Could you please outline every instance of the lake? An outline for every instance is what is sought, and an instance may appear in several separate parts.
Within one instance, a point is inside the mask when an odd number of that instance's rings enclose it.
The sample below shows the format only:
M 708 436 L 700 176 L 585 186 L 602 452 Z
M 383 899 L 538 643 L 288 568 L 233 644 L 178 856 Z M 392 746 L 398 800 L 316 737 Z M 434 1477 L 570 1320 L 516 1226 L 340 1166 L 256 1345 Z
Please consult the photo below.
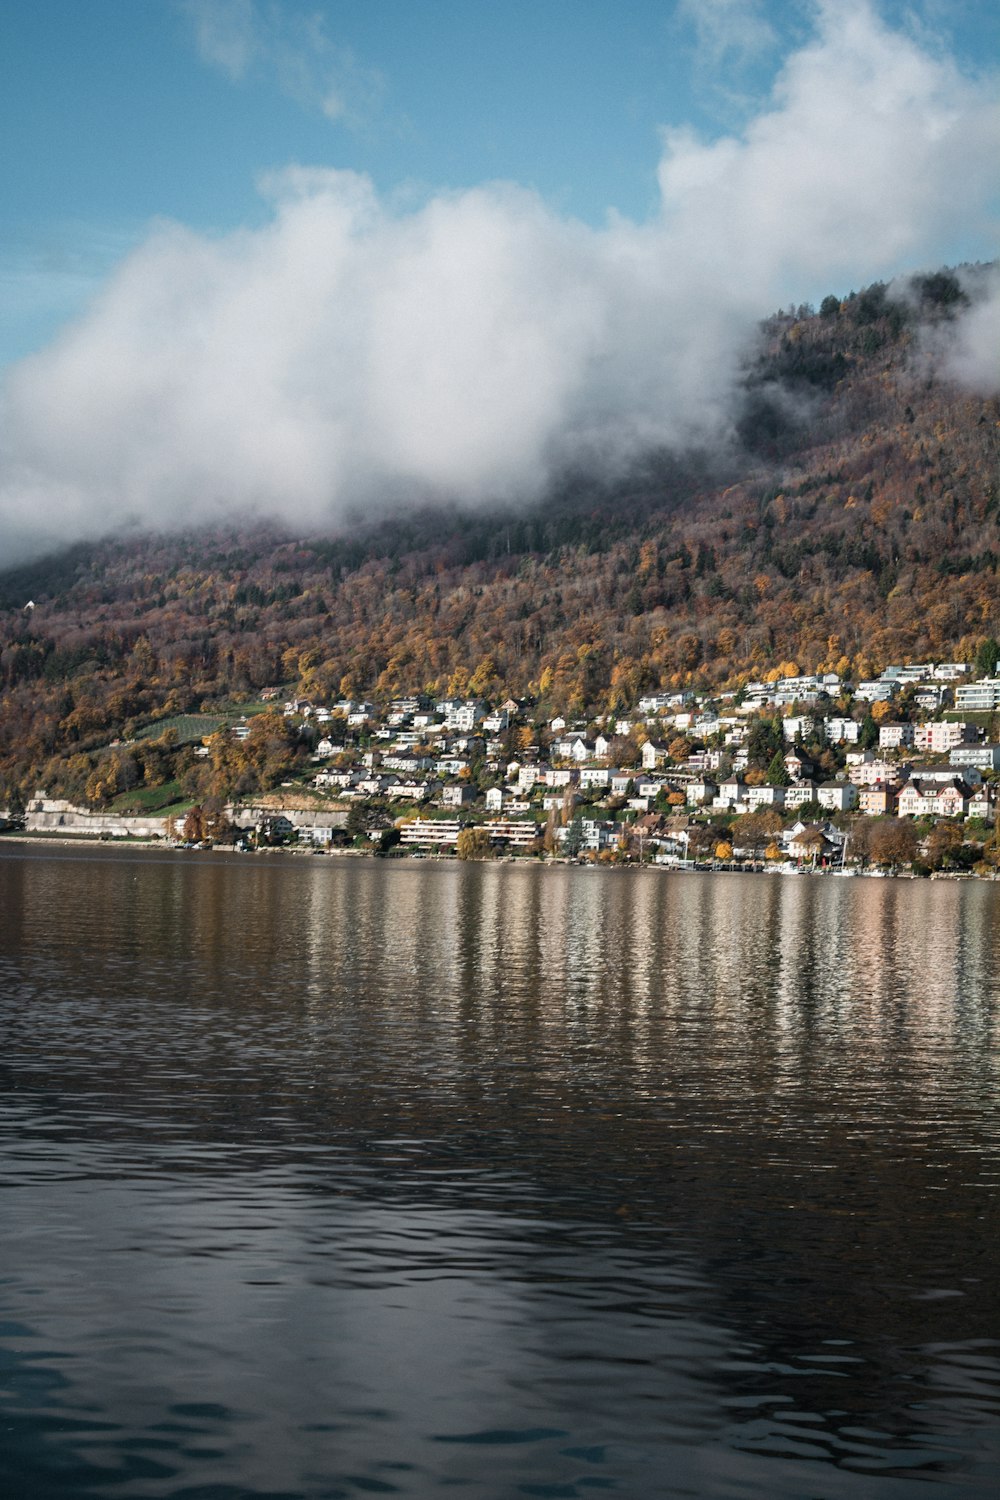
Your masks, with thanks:
M 367 1495 L 765 1497 L 882 1500 L 1000 1493 L 1000 976 L 996 962 L 1000 885 L 930 882 L 36 847 L 0 846 L 0 1494 L 31 1500 L 76 1496 L 195 1500 L 320 1500 Z

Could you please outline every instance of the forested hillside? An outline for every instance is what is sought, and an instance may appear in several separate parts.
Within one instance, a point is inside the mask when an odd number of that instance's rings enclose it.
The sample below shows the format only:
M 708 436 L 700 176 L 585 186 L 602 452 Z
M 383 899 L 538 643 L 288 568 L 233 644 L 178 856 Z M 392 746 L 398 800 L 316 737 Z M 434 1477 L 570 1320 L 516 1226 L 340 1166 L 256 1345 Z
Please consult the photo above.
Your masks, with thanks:
M 927 351 L 967 296 L 955 275 L 943 273 L 915 280 L 904 299 L 877 287 L 769 320 L 738 395 L 731 440 L 713 454 L 659 455 L 614 485 L 572 475 L 541 505 L 521 510 L 412 513 L 334 535 L 304 538 L 263 530 L 118 537 L 0 575 L 0 777 L 5 790 L 37 784 L 79 793 L 111 741 L 145 732 L 154 721 L 252 698 L 267 684 L 287 684 L 317 698 L 419 691 L 533 696 L 547 708 L 597 715 L 632 704 L 641 691 L 663 686 L 733 684 L 784 663 L 864 677 L 893 660 L 971 658 L 984 637 L 1000 635 L 1000 482 L 1000 402 L 969 394 L 945 379 Z M 169 735 L 157 754 L 175 753 Z

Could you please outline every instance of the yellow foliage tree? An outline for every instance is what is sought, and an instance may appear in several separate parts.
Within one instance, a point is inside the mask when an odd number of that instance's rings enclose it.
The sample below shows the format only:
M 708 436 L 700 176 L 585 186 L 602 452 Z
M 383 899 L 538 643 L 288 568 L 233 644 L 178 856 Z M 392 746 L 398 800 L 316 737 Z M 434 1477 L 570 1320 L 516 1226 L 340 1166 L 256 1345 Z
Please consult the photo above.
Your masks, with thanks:
M 481 860 L 491 858 L 493 852 L 489 834 L 484 828 L 472 827 L 463 829 L 459 832 L 456 844 L 456 853 L 458 858 L 462 860 Z

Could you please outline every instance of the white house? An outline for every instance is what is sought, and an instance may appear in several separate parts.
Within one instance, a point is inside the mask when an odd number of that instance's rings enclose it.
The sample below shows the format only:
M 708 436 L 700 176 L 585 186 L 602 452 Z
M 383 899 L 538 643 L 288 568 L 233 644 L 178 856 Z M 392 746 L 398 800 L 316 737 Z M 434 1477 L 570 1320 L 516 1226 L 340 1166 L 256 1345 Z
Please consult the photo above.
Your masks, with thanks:
M 401 845 L 406 846 L 422 845 L 437 846 L 454 845 L 463 826 L 457 819 L 436 820 L 420 818 L 400 825 Z
M 879 749 L 896 749 L 913 745 L 915 726 L 909 723 L 897 722 L 889 723 L 883 722 L 879 727 Z
M 538 762 L 521 765 L 517 772 L 516 781 L 518 789 L 521 793 L 530 792 L 536 783 L 545 782 L 546 776 L 550 769 L 547 764 Z
M 820 785 L 816 790 L 815 797 L 819 804 L 828 811 L 841 812 L 853 810 L 858 804 L 858 788 L 849 781 L 835 781 Z
M 581 789 L 590 788 L 606 788 L 610 787 L 611 775 L 610 767 L 602 766 L 583 766 L 579 774 L 579 782 Z
M 1000 770 L 1000 745 L 985 743 L 956 746 L 952 751 L 950 757 L 950 764 L 967 771 L 971 768 L 981 770 Z
M 649 739 L 644 742 L 641 748 L 641 763 L 644 770 L 652 771 L 664 764 L 669 757 L 669 753 L 667 745 L 661 741 L 657 741 Z
M 746 799 L 752 811 L 764 807 L 782 808 L 785 803 L 785 788 L 781 786 L 773 786 L 766 783 L 758 786 L 747 786 L 746 791 Z
M 471 733 L 477 724 L 481 722 L 485 715 L 485 709 L 483 704 L 476 700 L 466 700 L 460 703 L 451 705 L 445 712 L 445 724 L 447 728 L 466 733 Z
M 855 692 L 855 698 L 860 701 L 872 703 L 882 701 L 887 701 L 892 697 L 894 690 L 894 682 L 878 679 L 859 682 Z
M 489 819 L 483 825 L 492 842 L 505 845 L 510 848 L 531 848 L 542 831 L 533 820 L 515 820 L 509 819 Z
M 723 807 L 734 806 L 743 803 L 747 800 L 747 786 L 739 777 L 733 776 L 723 781 L 719 786 L 716 804 Z
M 782 732 L 785 739 L 793 740 L 798 734 L 804 738 L 811 734 L 815 726 L 815 721 L 812 715 L 796 715 L 787 717 L 782 720 Z
M 930 816 L 965 817 L 967 809 L 968 790 L 960 781 L 956 780 L 946 784 L 922 781 L 911 781 L 905 785 L 899 795 L 897 807 L 900 816 Z
M 442 805 L 448 807 L 462 807 L 475 801 L 476 791 L 470 784 L 462 782 L 447 783 L 441 788 L 440 799 Z
M 817 800 L 817 785 L 812 779 L 804 779 L 793 782 L 790 786 L 785 788 L 785 798 L 784 805 L 786 809 L 796 808 Z
M 828 742 L 836 744 L 838 743 L 853 744 L 857 743 L 860 731 L 860 724 L 852 718 L 838 717 L 831 717 L 826 720 L 824 733 Z
M 967 805 L 967 818 L 979 818 L 987 822 L 992 820 L 994 816 L 995 805 L 993 789 L 989 784 L 983 783 L 975 790 Z
M 945 753 L 960 745 L 974 743 L 977 738 L 976 726 L 970 722 L 941 720 L 928 722 L 915 728 L 914 743 L 917 749 L 934 753 Z
M 955 691 L 955 708 L 961 711 L 992 711 L 1000 707 L 1000 676 L 983 678 L 976 682 L 958 686 Z
M 699 806 L 704 803 L 713 801 L 718 794 L 719 788 L 714 782 L 705 778 L 698 778 L 689 783 L 686 789 L 686 801 L 688 806 Z

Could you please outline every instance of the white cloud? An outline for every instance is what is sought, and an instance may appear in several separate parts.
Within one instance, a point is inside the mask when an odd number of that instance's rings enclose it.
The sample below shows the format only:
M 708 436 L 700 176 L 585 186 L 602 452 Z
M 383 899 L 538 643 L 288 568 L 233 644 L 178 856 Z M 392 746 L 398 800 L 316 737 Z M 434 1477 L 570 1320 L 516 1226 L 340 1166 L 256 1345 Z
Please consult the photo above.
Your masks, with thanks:
M 332 121 L 355 129 L 369 123 L 379 109 L 383 90 L 381 74 L 361 64 L 350 48 L 337 44 L 328 34 L 321 14 L 298 11 L 276 3 L 262 4 L 255 0 L 182 0 L 182 9 L 192 23 L 197 51 L 204 62 L 221 70 L 234 82 L 258 77 L 272 82 L 287 96 L 307 110 L 319 112 Z
M 963 79 L 948 60 L 933 57 L 902 35 L 882 27 L 862 0 L 841 0 L 821 6 L 818 37 L 790 57 L 776 83 L 772 107 L 750 122 L 743 137 L 702 146 L 689 137 L 668 136 L 659 175 L 663 199 L 692 255 L 698 242 L 724 262 L 735 230 L 740 240 L 744 273 L 757 281 L 779 275 L 791 286 L 825 276 L 876 277 L 914 254 L 924 261 L 944 254 L 957 223 L 982 227 L 991 208 L 995 214 L 1000 146 L 1000 111 L 995 84 L 981 87 Z
M 698 51 L 698 62 L 701 67 L 716 69 L 723 65 L 740 65 L 750 62 L 771 51 L 777 44 L 777 34 L 765 14 L 761 0 L 680 0 L 677 9 L 678 15 L 693 27 Z
M 189 17 L 193 26 L 197 50 L 203 61 L 222 70 L 234 81 L 243 78 L 263 47 L 254 0 L 183 0 L 182 9 Z
M 950 377 L 977 394 L 988 395 L 1000 394 L 1000 266 L 994 265 L 983 287 L 973 287 L 973 304 L 955 323 L 945 356 L 945 370 Z
M 650 444 L 710 438 L 724 427 L 740 353 L 756 319 L 780 304 L 941 261 L 957 229 L 985 223 L 1000 184 L 1000 110 L 995 93 L 881 25 L 865 4 L 822 8 L 815 39 L 788 59 L 767 108 L 740 134 L 709 145 L 677 132 L 666 138 L 660 167 L 661 213 L 645 226 L 615 218 L 597 231 L 555 214 L 533 193 L 502 183 L 435 198 L 413 212 L 394 212 L 357 174 L 294 167 L 261 183 L 273 211 L 266 227 L 213 239 L 163 224 L 121 265 L 83 320 L 48 350 L 13 369 L 0 402 L 0 534 L 9 554 L 130 523 L 172 525 L 251 511 L 316 525 L 361 505 L 440 495 L 471 502 L 537 493 L 562 463 L 582 459 L 616 464 Z M 970 322 L 967 370 L 991 335 Z

